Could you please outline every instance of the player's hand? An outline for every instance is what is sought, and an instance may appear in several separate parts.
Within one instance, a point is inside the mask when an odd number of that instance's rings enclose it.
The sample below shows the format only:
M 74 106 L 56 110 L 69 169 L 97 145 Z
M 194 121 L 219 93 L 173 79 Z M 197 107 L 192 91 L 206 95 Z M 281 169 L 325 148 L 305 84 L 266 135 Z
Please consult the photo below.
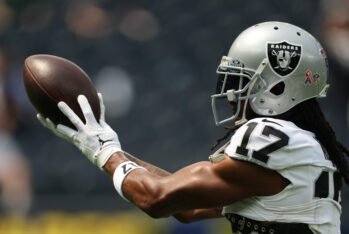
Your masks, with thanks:
M 62 112 L 71 122 L 75 126 L 77 130 L 75 130 L 67 126 L 60 124 L 56 126 L 50 119 L 46 118 L 39 114 L 37 116 L 43 126 L 51 130 L 55 135 L 72 143 L 81 150 L 84 155 L 95 165 L 102 169 L 112 154 L 118 151 L 122 151 L 118 137 L 116 133 L 105 121 L 105 108 L 102 96 L 99 92 L 99 95 L 101 113 L 99 123 L 95 118 L 87 98 L 83 95 L 79 95 L 78 102 L 85 118 L 87 124 L 84 124 L 81 120 L 65 102 L 59 102 L 58 107 Z

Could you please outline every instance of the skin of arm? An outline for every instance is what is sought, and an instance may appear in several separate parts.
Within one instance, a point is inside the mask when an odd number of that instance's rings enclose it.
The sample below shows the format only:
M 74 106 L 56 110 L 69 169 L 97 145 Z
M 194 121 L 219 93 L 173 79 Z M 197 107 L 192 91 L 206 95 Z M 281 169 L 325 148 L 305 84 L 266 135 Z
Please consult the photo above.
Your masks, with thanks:
M 186 223 L 202 219 L 221 217 L 221 207 L 251 196 L 267 196 L 276 194 L 283 190 L 287 185 L 288 181 L 276 172 L 250 163 L 232 159 L 227 154 L 223 160 L 215 163 L 204 161 L 193 164 L 183 168 L 177 171 L 172 174 L 168 172 L 141 160 L 125 152 L 115 152 L 107 162 L 103 169 L 112 177 L 117 166 L 121 163 L 129 160 L 133 161 L 146 168 L 149 171 L 135 170 L 128 174 L 123 183 L 122 188 L 123 192 L 127 199 L 153 218 L 158 218 L 167 217 L 172 215 L 180 221 Z
M 171 175 L 171 173 L 154 165 L 139 159 L 139 158 L 136 157 L 127 152 L 124 151 L 124 155 L 128 158 L 128 160 L 132 161 L 143 167 L 144 167 L 150 172 L 162 177 Z
M 188 223 L 204 219 L 217 218 L 222 217 L 221 212 L 222 208 L 209 208 L 207 209 L 195 209 L 177 213 L 172 215 L 175 218 L 179 221 L 183 223 Z M 165 170 L 147 162 L 143 161 L 127 152 L 124 151 L 123 154 L 125 156 L 119 155 L 124 161 L 128 160 L 132 161 L 145 168 L 150 172 L 158 176 L 163 177 L 169 176 L 172 174 Z M 108 163 L 107 163 L 105 167 L 105 171 L 112 177 L 115 169 L 115 164 L 117 160 L 115 158 Z

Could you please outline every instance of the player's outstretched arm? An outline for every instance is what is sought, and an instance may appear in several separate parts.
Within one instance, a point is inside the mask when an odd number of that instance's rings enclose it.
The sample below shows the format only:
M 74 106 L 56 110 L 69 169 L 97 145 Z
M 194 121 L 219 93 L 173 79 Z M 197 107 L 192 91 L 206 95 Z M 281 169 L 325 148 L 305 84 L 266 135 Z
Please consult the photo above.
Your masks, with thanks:
M 121 150 L 121 146 L 116 133 L 106 124 L 104 116 L 105 110 L 101 93 L 99 94 L 101 109 L 101 114 L 99 122 L 96 121 L 87 100 L 84 96 L 79 96 L 78 101 L 84 114 L 86 121 L 85 125 L 70 108 L 63 102 L 59 103 L 58 107 L 71 121 L 75 125 L 78 130 L 71 129 L 66 126 L 60 125 L 56 126 L 50 119 L 46 118 L 39 114 L 37 116 L 42 125 L 50 130 L 59 137 L 77 146 L 90 161 L 101 169 L 102 169 L 114 152 L 118 152 L 119 163 L 132 161 L 147 169 L 151 173 L 156 176 L 163 177 L 171 175 L 172 174 L 145 161 L 141 160 L 130 154 Z M 216 209 L 198 209 L 179 213 L 173 215 L 178 219 L 187 222 L 200 219 L 211 218 L 221 215 Z M 109 175 L 113 176 L 115 169 L 115 163 L 109 163 L 105 170 Z M 110 160 L 110 162 L 114 162 L 114 160 Z
M 62 125 L 54 126 L 50 120 L 38 116 L 40 121 L 57 135 L 69 141 L 79 148 L 92 163 L 112 175 L 115 188 L 121 196 L 130 201 L 152 217 L 167 217 L 172 215 L 183 221 L 190 221 L 202 218 L 216 217 L 218 215 L 217 208 L 230 204 L 244 198 L 255 195 L 271 195 L 281 191 L 287 184 L 283 178 L 276 172 L 245 162 L 234 160 L 226 156 L 224 160 L 214 163 L 206 161 L 190 165 L 168 176 L 165 171 L 155 170 L 155 167 L 143 162 L 141 166 L 130 160 L 123 152 L 117 135 L 104 120 L 104 107 L 101 95 L 101 116 L 98 122 L 95 118 L 86 97 L 79 95 L 78 100 L 86 121 L 85 124 L 63 101 L 58 104 L 59 108 L 75 126 L 76 130 Z
M 126 175 L 122 181 L 122 185 L 117 190 L 124 197 L 154 218 L 167 217 L 171 215 L 184 222 L 188 222 L 206 218 L 212 218 L 221 216 L 219 207 L 227 205 L 247 197 L 257 195 L 264 196 L 276 194 L 282 190 L 288 183 L 276 172 L 255 165 L 247 162 L 237 161 L 225 156 L 224 160 L 214 163 L 204 161 L 193 164 L 179 170 L 168 176 L 162 177 L 150 172 L 146 170 L 134 170 Z M 111 174 L 115 171 L 113 175 L 114 182 L 124 174 L 116 172 L 123 158 L 122 153 L 117 152 L 108 160 L 104 168 L 107 172 Z

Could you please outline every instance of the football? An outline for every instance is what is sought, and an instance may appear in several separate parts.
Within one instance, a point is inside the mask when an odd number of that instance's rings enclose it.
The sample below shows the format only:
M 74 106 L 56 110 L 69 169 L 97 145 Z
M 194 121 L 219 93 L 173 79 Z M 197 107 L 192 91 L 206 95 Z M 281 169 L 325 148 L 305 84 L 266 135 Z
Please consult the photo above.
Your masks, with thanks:
M 64 114 L 57 107 L 58 102 L 63 101 L 79 116 L 81 120 L 85 122 L 83 114 L 77 101 L 77 97 L 81 94 L 86 96 L 90 104 L 96 119 L 99 120 L 100 110 L 99 99 L 95 87 L 86 72 L 73 62 L 64 58 L 52 55 L 40 54 L 27 57 L 24 62 L 23 69 L 23 76 L 24 84 L 28 98 L 37 111 L 45 117 L 48 117 L 54 124 L 62 124 L 74 128 L 72 124 Z

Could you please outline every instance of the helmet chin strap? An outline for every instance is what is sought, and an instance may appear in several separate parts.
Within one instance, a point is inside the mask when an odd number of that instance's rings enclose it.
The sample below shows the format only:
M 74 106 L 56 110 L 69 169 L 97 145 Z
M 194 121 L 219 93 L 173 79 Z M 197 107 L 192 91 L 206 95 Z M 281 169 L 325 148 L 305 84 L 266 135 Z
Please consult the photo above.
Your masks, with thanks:
M 245 101 L 243 109 L 242 116 L 239 120 L 235 122 L 235 125 L 241 125 L 245 123 L 246 121 L 247 123 L 246 114 L 247 101 Z
M 268 64 L 268 62 L 267 58 L 264 58 L 258 67 L 251 79 L 252 81 L 251 85 L 250 85 L 248 90 L 247 97 L 249 97 L 251 93 L 252 89 L 257 81 L 257 77 L 261 77 L 261 75 Z M 251 98 L 247 98 L 244 103 L 243 109 L 242 112 L 242 118 L 235 122 L 235 125 L 239 125 L 243 124 L 248 121 L 246 117 L 246 111 L 248 102 L 250 99 Z

